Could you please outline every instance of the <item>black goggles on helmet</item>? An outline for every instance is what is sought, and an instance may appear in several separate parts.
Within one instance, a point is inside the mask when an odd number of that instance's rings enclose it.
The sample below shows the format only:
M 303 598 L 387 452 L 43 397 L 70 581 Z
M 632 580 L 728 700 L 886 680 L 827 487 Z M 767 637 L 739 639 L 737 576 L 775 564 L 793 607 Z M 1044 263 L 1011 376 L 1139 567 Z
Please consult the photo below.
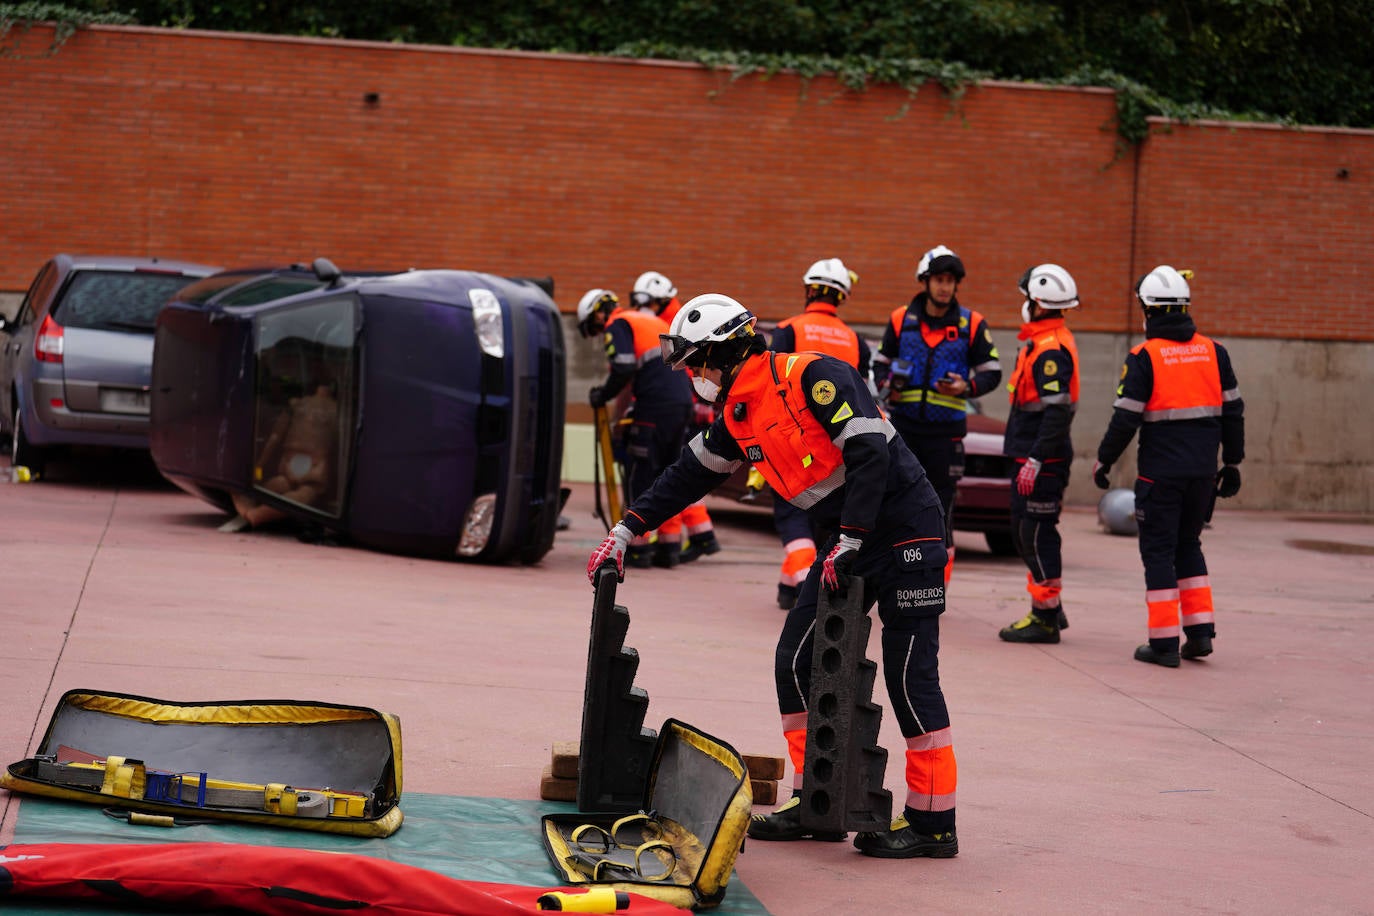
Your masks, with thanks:
M 756 318 L 747 311 L 731 317 L 705 335 L 712 339 L 701 341 L 693 341 L 681 335 L 660 334 L 660 347 L 663 360 L 672 369 L 687 368 L 700 368 L 708 363 L 707 355 L 712 345 L 726 340 L 738 333 L 752 334 L 752 323 Z

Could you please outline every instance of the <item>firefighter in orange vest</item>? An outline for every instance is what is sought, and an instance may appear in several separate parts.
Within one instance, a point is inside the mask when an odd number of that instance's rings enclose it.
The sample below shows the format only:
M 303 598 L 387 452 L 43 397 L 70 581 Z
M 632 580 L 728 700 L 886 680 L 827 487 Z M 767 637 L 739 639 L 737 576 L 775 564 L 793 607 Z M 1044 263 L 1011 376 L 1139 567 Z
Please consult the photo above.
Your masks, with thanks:
M 813 263 L 804 275 L 805 309 L 803 313 L 780 322 L 771 337 L 770 348 L 777 352 L 819 352 L 840 358 L 856 368 L 863 379 L 868 380 L 871 360 L 869 345 L 838 316 L 838 306 L 847 299 L 858 276 L 838 258 L 830 258 Z M 815 559 L 817 535 L 807 514 L 781 499 L 774 499 L 773 504 L 775 528 L 783 544 L 785 553 L 780 570 L 776 604 L 783 610 L 790 610 L 796 601 L 798 589 Z
M 720 415 L 631 506 L 589 558 L 587 573 L 594 583 L 599 568 L 610 563 L 621 573 L 629 543 L 684 506 L 711 491 L 747 462 L 761 472 L 779 497 L 811 513 L 819 524 L 837 532 L 810 571 L 783 626 L 773 663 L 782 726 L 795 772 L 794 792 L 799 791 L 804 764 L 814 631 L 819 590 L 846 588 L 851 576 L 862 577 L 864 610 L 878 605 L 885 683 L 905 744 L 905 810 L 888 831 L 857 833 L 853 844 L 864 854 L 883 858 L 952 857 L 958 852 L 955 824 L 956 767 L 948 714 L 938 674 L 939 616 L 945 608 L 943 509 L 921 466 L 878 407 L 864 380 L 846 362 L 819 353 L 772 353 L 754 330 L 755 316 L 729 296 L 708 293 L 686 302 L 662 344 L 667 365 L 693 368 L 696 392 L 720 406 Z M 795 796 L 772 813 L 753 817 L 747 835 L 758 840 L 842 840 L 845 834 L 814 834 L 802 824 L 800 799 Z
M 1059 643 L 1061 630 L 1069 626 L 1062 607 L 1062 543 L 1058 525 L 1073 456 L 1070 428 L 1078 402 L 1080 366 L 1075 340 L 1064 319 L 1068 311 L 1080 305 L 1074 278 L 1059 265 L 1047 263 L 1026 270 L 1018 286 L 1025 299 L 1022 309 L 1021 347 L 1009 382 L 1010 410 L 1004 438 L 1004 454 L 1014 459 L 1010 499 L 1013 540 L 1027 568 L 1027 589 L 1032 600 L 1029 614 L 998 632 L 1001 639 L 1011 642 Z
M 699 500 L 659 528 L 659 536 L 674 541 L 681 540 L 681 532 L 685 529 L 687 537 L 680 554 L 681 562 L 691 562 L 703 556 L 718 553 L 721 549 L 715 534 L 713 524 L 704 502 Z M 641 274 L 634 282 L 630 298 L 633 306 L 658 316 L 666 325 L 670 325 L 681 306 L 677 289 L 664 274 L 651 270 Z M 712 408 L 694 398 L 692 414 L 685 433 L 688 439 L 713 419 Z
M 602 336 L 610 372 L 605 382 L 589 390 L 589 403 L 594 407 L 604 407 L 628 386 L 633 390 L 632 420 L 626 432 L 623 480 L 627 504 L 647 488 L 661 470 L 673 461 L 681 448 L 692 407 L 691 385 L 683 376 L 663 365 L 658 339 L 668 329 L 658 317 L 635 309 L 620 308 L 618 296 L 609 290 L 597 288 L 584 293 L 577 310 L 579 331 L 585 337 Z M 672 568 L 681 562 L 680 523 L 675 530 L 642 533 L 631 547 L 627 560 L 632 566 Z
M 1243 403 L 1228 353 L 1223 346 L 1197 332 L 1190 314 L 1190 275 L 1163 264 L 1141 278 L 1135 291 L 1145 316 L 1145 341 L 1132 349 L 1125 360 L 1112 418 L 1098 448 L 1093 481 L 1104 490 L 1110 486 L 1109 471 L 1139 429 L 1135 502 L 1139 548 L 1144 567 L 1149 639 L 1133 653 L 1137 661 L 1177 668 L 1181 659 L 1200 659 L 1211 654 L 1216 634 L 1212 593 L 1200 539 L 1217 497 L 1228 498 L 1240 491 L 1239 465 L 1244 459 Z M 1216 467 L 1219 449 L 1223 467 Z
M 925 288 L 906 305 L 893 311 L 873 363 L 874 380 L 896 428 L 926 470 L 945 508 L 950 563 L 954 557 L 951 522 L 957 483 L 963 472 L 969 401 L 999 386 L 1003 372 L 984 316 L 959 304 L 955 293 L 966 272 L 961 258 L 943 244 L 922 254 L 915 276 Z

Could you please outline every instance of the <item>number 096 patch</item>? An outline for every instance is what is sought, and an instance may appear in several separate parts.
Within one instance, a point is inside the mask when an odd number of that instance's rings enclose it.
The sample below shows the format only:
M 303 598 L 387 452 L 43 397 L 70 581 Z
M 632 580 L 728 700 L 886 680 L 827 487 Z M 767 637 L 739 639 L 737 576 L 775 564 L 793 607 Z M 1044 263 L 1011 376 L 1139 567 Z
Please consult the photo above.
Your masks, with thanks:
M 918 539 L 895 544 L 893 548 L 897 565 L 904 570 L 928 569 L 935 568 L 943 570 L 947 557 L 947 549 L 942 539 Z

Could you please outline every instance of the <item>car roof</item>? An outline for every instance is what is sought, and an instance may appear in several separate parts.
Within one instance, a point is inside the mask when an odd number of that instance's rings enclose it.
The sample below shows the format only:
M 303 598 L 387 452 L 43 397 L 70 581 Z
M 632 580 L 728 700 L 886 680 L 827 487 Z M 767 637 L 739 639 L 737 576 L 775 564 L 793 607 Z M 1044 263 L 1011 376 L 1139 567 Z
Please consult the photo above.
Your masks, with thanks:
M 197 276 L 206 276 L 218 272 L 221 268 L 217 266 L 194 262 L 154 257 L 142 257 L 109 255 L 59 254 L 52 259 L 68 270 L 121 270 L 125 271 L 144 270 L 153 270 Z

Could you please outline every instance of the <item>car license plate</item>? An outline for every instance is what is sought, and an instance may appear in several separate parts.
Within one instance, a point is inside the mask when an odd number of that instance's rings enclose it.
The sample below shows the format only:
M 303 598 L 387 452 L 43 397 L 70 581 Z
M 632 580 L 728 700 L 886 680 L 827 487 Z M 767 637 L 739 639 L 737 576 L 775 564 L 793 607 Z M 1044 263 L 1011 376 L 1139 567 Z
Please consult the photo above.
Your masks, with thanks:
M 100 401 L 101 411 L 109 413 L 134 414 L 148 415 L 150 411 L 150 395 L 147 390 L 102 388 L 100 392 Z

